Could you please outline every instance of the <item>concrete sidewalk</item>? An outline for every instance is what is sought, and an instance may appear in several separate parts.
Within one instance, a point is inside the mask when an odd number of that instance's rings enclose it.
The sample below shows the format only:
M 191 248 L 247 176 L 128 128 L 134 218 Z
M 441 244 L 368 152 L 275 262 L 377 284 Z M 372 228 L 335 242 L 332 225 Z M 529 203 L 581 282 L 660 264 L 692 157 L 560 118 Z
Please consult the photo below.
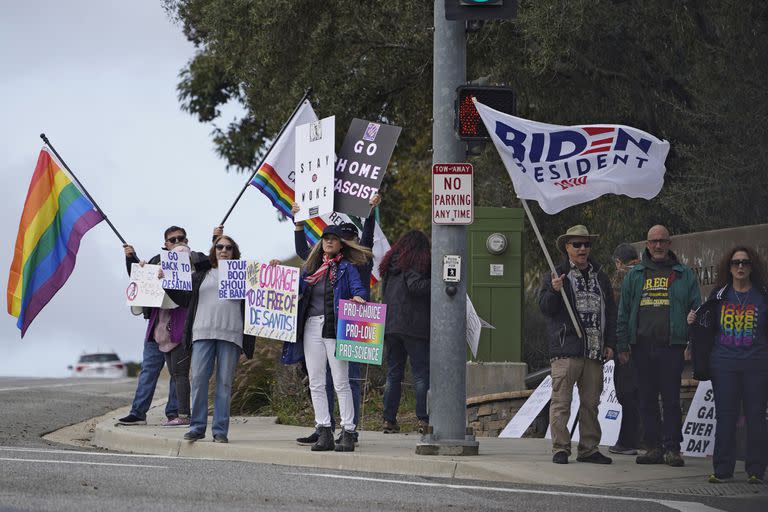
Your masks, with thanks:
M 228 444 L 213 443 L 209 427 L 205 439 L 195 442 L 183 441 L 182 436 L 188 429 L 161 427 L 164 417 L 160 406 L 149 411 L 147 426 L 121 426 L 116 420 L 128 410 L 120 410 L 104 416 L 94 429 L 93 445 L 123 452 L 197 458 L 234 460 L 339 470 L 516 483 L 608 488 L 693 495 L 731 496 L 736 495 L 768 495 L 768 485 L 746 485 L 746 474 L 737 472 L 735 483 L 721 485 L 707 484 L 706 479 L 711 472 L 711 460 L 702 458 L 686 458 L 686 467 L 672 468 L 665 465 L 638 466 L 632 456 L 613 456 L 613 465 L 596 465 L 575 462 L 575 454 L 567 466 L 551 463 L 550 441 L 542 439 L 514 439 L 480 438 L 479 456 L 460 457 L 415 455 L 415 448 L 420 439 L 420 434 L 385 434 L 378 432 L 360 432 L 360 444 L 353 453 L 311 452 L 310 448 L 297 445 L 294 439 L 310 434 L 311 428 L 276 424 L 274 417 L 232 417 Z M 600 449 L 609 456 L 606 446 Z

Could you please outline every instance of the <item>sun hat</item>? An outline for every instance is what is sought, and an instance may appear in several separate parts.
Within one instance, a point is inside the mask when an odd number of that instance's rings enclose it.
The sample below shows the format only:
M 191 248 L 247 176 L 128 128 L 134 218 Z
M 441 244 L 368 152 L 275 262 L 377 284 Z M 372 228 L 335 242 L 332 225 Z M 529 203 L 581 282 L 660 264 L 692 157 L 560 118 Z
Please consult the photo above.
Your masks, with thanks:
M 599 237 L 597 234 L 590 234 L 587 228 L 583 225 L 576 225 L 571 227 L 563 234 L 558 237 L 556 243 L 559 250 L 565 253 L 565 245 L 570 238 L 588 238 L 590 241 Z

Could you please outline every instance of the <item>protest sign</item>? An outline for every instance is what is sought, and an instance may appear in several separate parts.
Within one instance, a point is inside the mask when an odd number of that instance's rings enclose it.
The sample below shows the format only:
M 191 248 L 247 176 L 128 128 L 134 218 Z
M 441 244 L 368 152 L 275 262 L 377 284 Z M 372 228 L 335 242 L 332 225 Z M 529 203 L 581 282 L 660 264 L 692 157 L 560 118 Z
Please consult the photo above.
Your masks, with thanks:
M 716 425 L 714 394 L 711 381 L 703 381 L 699 383 L 685 420 L 682 431 L 683 436 L 682 451 L 686 456 L 701 457 L 713 456 Z
M 219 299 L 244 299 L 246 290 L 246 269 L 248 262 L 245 260 L 219 260 L 218 265 L 218 277 L 219 281 L 218 292 Z
M 158 277 L 159 265 L 144 265 L 143 267 L 137 263 L 133 263 L 131 266 L 130 282 L 126 290 L 127 305 L 131 306 L 154 307 L 162 307 L 165 295 L 160 278 Z
M 379 189 L 393 151 L 401 131 L 400 127 L 385 124 L 375 123 L 356 118 L 352 121 L 336 160 L 334 198 L 335 210 L 363 218 L 367 217 L 370 211 L 369 200 Z
M 345 300 L 340 300 L 338 309 L 336 355 L 337 359 L 356 362 L 382 365 L 382 360 L 384 332 L 386 316 L 386 305 L 375 303 L 361 303 Z
M 299 282 L 300 274 L 298 268 L 279 265 L 272 266 L 266 263 L 254 261 L 248 263 L 246 269 L 245 316 L 244 333 L 260 337 L 292 342 L 296 342 L 296 332 Z
M 495 329 L 495 327 L 478 316 L 469 296 L 467 294 L 466 301 L 466 308 L 467 312 L 466 321 L 466 341 L 472 353 L 473 357 L 477 358 L 477 352 L 482 328 Z
M 602 433 L 601 439 L 599 444 L 610 446 L 616 444 L 620 430 L 622 413 L 622 409 L 616 396 L 613 376 L 615 367 L 614 361 L 609 361 L 603 365 L 603 390 L 600 397 L 600 402 L 598 408 L 598 419 Z M 568 427 L 569 431 L 573 429 L 573 425 L 580 405 L 579 390 L 577 385 L 574 385 L 570 414 L 568 422 Z M 580 437 L 578 427 L 572 437 L 572 441 L 577 442 Z M 551 430 L 548 428 L 545 438 L 551 438 Z
M 552 381 L 551 376 L 547 376 L 534 391 L 499 435 L 499 438 L 521 438 L 521 437 L 551 399 L 552 387 Z
M 335 138 L 335 115 L 315 122 L 299 125 L 295 129 L 295 181 L 296 185 L 294 201 L 301 207 L 299 211 L 294 217 L 294 221 L 303 221 L 333 212 L 334 208 L 334 199 L 333 188 L 334 184 Z
M 189 254 L 185 252 L 166 251 L 162 251 L 160 255 L 160 265 L 163 272 L 163 276 L 161 285 L 163 289 L 170 289 L 177 290 L 192 291 L 192 271 Z

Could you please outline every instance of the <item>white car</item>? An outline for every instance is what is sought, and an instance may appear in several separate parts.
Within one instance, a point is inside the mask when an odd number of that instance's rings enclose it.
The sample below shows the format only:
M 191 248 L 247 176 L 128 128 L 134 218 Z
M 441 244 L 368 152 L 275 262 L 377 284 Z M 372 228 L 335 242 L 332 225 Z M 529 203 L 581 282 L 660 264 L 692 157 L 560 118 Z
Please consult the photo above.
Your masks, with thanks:
M 119 358 L 116 353 L 93 353 L 81 355 L 77 363 L 73 366 L 68 366 L 74 377 L 92 377 L 115 378 L 127 377 L 127 367 Z

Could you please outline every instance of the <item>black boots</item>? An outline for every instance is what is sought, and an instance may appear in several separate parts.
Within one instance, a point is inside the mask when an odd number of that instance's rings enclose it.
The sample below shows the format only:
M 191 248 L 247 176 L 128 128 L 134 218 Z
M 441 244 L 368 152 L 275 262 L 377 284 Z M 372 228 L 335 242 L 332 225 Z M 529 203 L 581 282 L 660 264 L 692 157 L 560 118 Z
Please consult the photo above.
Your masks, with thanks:
M 336 444 L 335 451 L 340 452 L 353 452 L 355 448 L 355 437 L 354 433 L 343 429 L 339 440 Z
M 311 451 L 330 451 L 334 450 L 334 446 L 333 431 L 330 427 L 324 427 L 320 426 L 322 427 L 318 427 L 319 433 L 319 437 L 316 443 L 311 447 Z

